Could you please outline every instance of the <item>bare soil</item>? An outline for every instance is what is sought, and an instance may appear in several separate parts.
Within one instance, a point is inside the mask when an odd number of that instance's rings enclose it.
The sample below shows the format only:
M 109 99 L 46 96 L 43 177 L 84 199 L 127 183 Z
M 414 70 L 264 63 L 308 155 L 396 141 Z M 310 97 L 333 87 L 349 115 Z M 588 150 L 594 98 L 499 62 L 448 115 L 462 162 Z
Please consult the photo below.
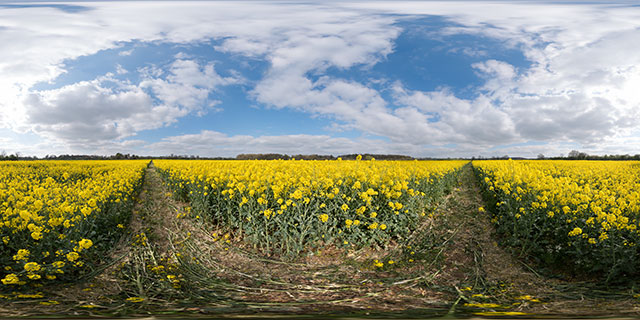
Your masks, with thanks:
M 489 215 L 478 210 L 484 205 L 470 165 L 461 171 L 458 186 L 441 203 L 438 209 L 416 230 L 407 243 L 350 251 L 330 246 L 311 251 L 293 261 L 259 254 L 228 230 L 218 229 L 211 223 L 191 213 L 188 205 L 175 199 L 153 166 L 149 168 L 128 229 L 128 235 L 121 240 L 93 276 L 68 285 L 36 289 L 43 294 L 41 298 L 22 299 L 12 292 L 0 300 L 0 317 L 43 316 L 112 316 L 186 315 L 231 316 L 293 313 L 304 314 L 401 317 L 470 316 L 523 316 L 527 317 L 640 316 L 640 305 L 633 288 L 606 288 L 602 284 L 562 280 L 536 272 L 536 267 L 527 265 L 498 244 Z M 384 267 L 373 266 L 373 259 L 383 261 Z

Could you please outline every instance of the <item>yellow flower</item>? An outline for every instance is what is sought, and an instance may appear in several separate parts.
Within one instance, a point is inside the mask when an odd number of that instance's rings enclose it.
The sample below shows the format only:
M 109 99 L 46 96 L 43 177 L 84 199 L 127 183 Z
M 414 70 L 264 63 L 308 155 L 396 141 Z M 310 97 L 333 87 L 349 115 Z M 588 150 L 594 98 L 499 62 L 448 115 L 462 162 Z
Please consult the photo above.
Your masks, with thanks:
M 126 299 L 126 301 L 135 303 L 139 303 L 144 301 L 146 299 L 142 297 L 130 297 Z
M 85 249 L 89 249 L 93 244 L 93 242 L 89 239 L 83 239 L 78 243 L 81 248 Z
M 568 235 L 571 236 L 576 236 L 582 234 L 582 229 L 578 227 L 576 227 L 571 231 L 570 231 Z
M 20 280 L 16 274 L 10 273 L 12 274 L 8 274 L 1 280 L 3 284 L 8 285 L 14 284 L 18 284 Z
M 72 262 L 77 260 L 80 257 L 78 253 L 74 252 L 71 252 L 67 254 L 66 255 L 67 260 Z
M 29 262 L 24 265 L 24 270 L 28 271 L 26 272 L 31 272 L 38 271 L 42 268 L 41 267 L 37 262 Z
M 26 260 L 30 254 L 30 251 L 26 249 L 21 249 L 19 250 L 18 250 L 17 254 L 13 256 L 13 260 L 19 261 L 20 260 Z
M 324 223 L 328 221 L 329 217 L 327 214 L 323 214 L 319 216 L 319 219 Z

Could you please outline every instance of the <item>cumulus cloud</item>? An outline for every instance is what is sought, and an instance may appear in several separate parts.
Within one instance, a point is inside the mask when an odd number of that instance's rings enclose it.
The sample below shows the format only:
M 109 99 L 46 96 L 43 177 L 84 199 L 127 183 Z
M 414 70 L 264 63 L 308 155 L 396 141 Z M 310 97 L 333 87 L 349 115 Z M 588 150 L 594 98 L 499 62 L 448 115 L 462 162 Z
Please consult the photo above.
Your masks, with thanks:
M 453 114 L 448 103 L 433 103 L 435 96 L 450 96 L 445 92 L 415 92 L 403 94 L 395 88 L 397 102 L 431 112 L 437 112 L 446 123 L 448 117 L 462 118 L 464 126 L 455 132 L 466 132 L 466 139 L 489 146 L 512 141 L 542 140 L 551 142 L 564 141 L 587 145 L 628 134 L 639 127 L 640 97 L 631 87 L 639 85 L 639 51 L 640 10 L 622 5 L 602 4 L 567 5 L 553 4 L 467 2 L 463 7 L 458 3 L 433 2 L 429 3 L 409 2 L 397 3 L 377 2 L 372 3 L 351 3 L 346 6 L 405 14 L 431 14 L 444 16 L 458 26 L 441 29 L 441 34 L 478 34 L 506 41 L 509 46 L 520 49 L 533 65 L 528 70 L 518 70 L 505 62 L 490 59 L 472 66 L 486 82 L 478 91 L 478 98 L 466 101 L 455 101 L 463 113 Z M 482 135 L 483 131 L 495 131 L 497 135 Z M 472 115 L 477 121 L 470 119 L 467 115 Z M 474 115 L 473 110 L 483 110 Z
M 164 78 L 160 78 L 163 72 L 162 70 L 156 69 L 145 74 L 145 78 L 140 84 L 140 88 L 148 88 L 152 90 L 155 96 L 165 104 L 171 106 L 179 106 L 190 112 L 195 111 L 202 115 L 208 107 L 215 107 L 215 100 L 209 101 L 209 95 L 221 86 L 240 83 L 242 80 L 238 77 L 222 77 L 215 71 L 213 63 L 209 63 L 201 67 L 196 61 L 190 60 L 178 59 L 173 62 L 169 69 L 169 74 Z
M 386 13 L 441 15 L 458 25 L 440 30 L 441 35 L 475 34 L 503 40 L 507 47 L 520 49 L 532 64 L 530 69 L 518 70 L 507 62 L 491 59 L 470 65 L 486 83 L 476 89 L 476 97 L 469 99 L 458 98 L 448 90 L 425 92 L 407 90 L 397 83 L 392 87 L 395 101 L 384 101 L 378 92 L 361 84 L 326 77 L 314 82 L 306 75 L 324 67 L 313 54 L 300 62 L 299 50 L 277 50 L 270 56 L 272 67 L 268 76 L 260 82 L 254 91 L 258 100 L 279 108 L 287 107 L 332 117 L 345 122 L 345 126 L 365 132 L 416 145 L 457 143 L 491 148 L 497 145 L 534 140 L 575 142 L 586 146 L 624 133 L 637 126 L 640 107 L 640 96 L 625 88 L 638 83 L 638 44 L 637 37 L 640 24 L 629 21 L 631 17 L 640 18 L 640 11 L 620 7 L 600 5 L 566 5 L 510 3 L 493 4 L 470 2 L 462 6 L 458 3 L 432 2 L 408 2 L 400 4 L 385 2 L 356 2 L 344 6 Z M 392 32 L 379 37 L 377 53 L 383 57 L 390 47 L 381 40 L 391 41 L 397 35 Z M 324 45 L 329 49 L 336 39 L 318 42 L 316 52 L 323 52 Z M 341 67 L 346 65 L 332 60 L 331 54 L 322 54 L 325 62 Z
M 238 78 L 220 76 L 214 71 L 213 64 L 199 65 L 196 61 L 178 59 L 173 62 L 165 75 L 163 70 L 156 68 L 143 69 L 144 79 L 137 85 L 114 78 L 111 73 L 91 81 L 83 81 L 51 90 L 34 91 L 27 95 L 23 101 L 25 118 L 31 130 L 45 137 L 85 150 L 93 148 L 97 150 L 109 149 L 113 146 L 126 147 L 127 142 L 121 140 L 130 137 L 141 131 L 159 128 L 175 122 L 180 118 L 192 113 L 202 113 L 215 106 L 207 97 L 220 86 L 238 83 Z M 144 90 L 149 89 L 154 93 L 153 97 Z M 159 101 L 154 104 L 154 97 Z
M 414 154 L 418 151 L 414 145 L 402 143 L 392 143 L 377 139 L 354 139 L 338 137 L 332 137 L 328 135 L 309 135 L 305 134 L 272 136 L 230 135 L 215 131 L 204 130 L 199 133 L 167 137 L 158 142 L 147 145 L 142 149 L 149 154 L 157 155 L 178 154 L 233 157 L 241 153 L 272 153 L 295 154 L 334 154 L 334 155 L 359 152 Z
M 423 144 L 436 142 L 441 144 L 454 143 L 472 145 L 490 146 L 512 142 L 516 139 L 513 120 L 505 112 L 494 107 L 490 100 L 484 95 L 472 100 L 461 99 L 446 90 L 441 90 L 429 92 L 406 90 L 400 83 L 396 83 L 393 88 L 393 96 L 397 104 L 406 106 L 398 110 L 410 110 L 410 114 L 405 119 L 423 119 L 415 124 L 412 128 L 420 125 L 435 128 L 437 132 L 442 133 L 436 141 L 422 141 Z M 430 117 L 438 120 L 429 123 Z
M 133 135 L 140 130 L 157 128 L 184 114 L 180 109 L 163 106 L 153 106 L 151 97 L 142 90 L 134 86 L 127 86 L 115 89 L 105 86 L 105 78 L 91 81 L 85 81 L 66 86 L 58 89 L 34 92 L 28 95 L 24 101 L 26 119 L 34 132 L 57 141 L 63 141 L 76 146 L 98 143 L 121 139 Z
M 133 93 L 113 92 L 97 83 L 80 83 L 48 92 L 31 92 L 30 87 L 37 82 L 50 81 L 66 71 L 64 61 L 96 53 L 101 50 L 117 47 L 128 41 L 159 41 L 185 44 L 212 39 L 223 39 L 215 49 L 226 52 L 266 58 L 273 66 L 264 79 L 266 83 L 291 79 L 295 81 L 308 79 L 305 74 L 310 71 L 320 73 L 330 67 L 349 68 L 355 65 L 371 65 L 392 51 L 392 40 L 400 30 L 392 26 L 395 19 L 320 5 L 213 2 L 181 3 L 173 2 L 146 3 L 134 2 L 110 3 L 90 3 L 91 9 L 80 13 L 62 12 L 48 7 L 37 7 L 0 11 L 0 18 L 12 25 L 11 30 L 0 32 L 0 41 L 11 46 L 0 52 L 0 61 L 12 61 L 11 64 L 0 64 L 0 71 L 10 92 L 0 97 L 3 113 L 0 126 L 30 130 L 52 137 L 71 140 L 96 128 L 95 140 L 122 139 L 148 127 L 157 127 L 169 121 L 149 121 L 152 125 L 144 125 L 136 120 L 137 115 L 145 113 L 125 112 L 117 119 L 106 118 L 97 125 L 90 116 L 84 124 L 69 118 L 64 112 L 73 108 L 68 102 L 75 95 L 89 94 L 83 105 L 90 110 L 117 110 L 123 99 L 151 92 L 162 104 L 150 108 L 148 99 L 140 102 L 147 111 L 154 107 L 154 113 L 172 114 L 173 121 L 185 113 L 195 112 L 202 114 L 218 102 L 208 96 L 219 86 L 241 83 L 241 76 L 221 77 L 215 71 L 213 62 L 202 66 L 182 55 L 165 71 L 153 66 L 142 68 L 143 80 Z M 35 109 L 42 109 L 44 114 L 55 113 L 60 123 L 46 123 L 36 115 Z M 261 98 L 267 85 L 261 85 L 254 93 L 260 102 L 270 103 L 271 100 Z M 345 92 L 325 95 L 329 97 L 344 96 Z M 132 50 L 120 51 L 121 56 L 131 55 Z M 288 88 L 303 93 L 304 89 L 296 86 Z M 341 83 L 336 83 L 331 90 L 337 92 Z M 117 73 L 124 74 L 124 69 L 118 67 Z M 285 87 L 289 83 L 281 82 L 278 87 Z
M 217 102 L 213 96 L 220 86 L 244 83 L 241 75 L 220 76 L 212 62 L 198 62 L 186 55 L 177 56 L 167 70 L 157 67 L 141 68 L 142 80 L 139 84 L 121 83 L 107 84 L 105 80 L 84 81 L 52 90 L 34 91 L 33 84 L 50 81 L 67 71 L 65 62 L 131 41 L 187 44 L 215 39 L 220 41 L 213 49 L 269 62 L 269 68 L 250 91 L 256 101 L 274 110 L 289 108 L 315 116 L 331 118 L 344 128 L 387 138 L 391 143 L 372 142 L 368 147 L 417 152 L 426 146 L 455 144 L 457 149 L 436 149 L 450 154 L 544 140 L 546 145 L 516 147 L 516 151 L 572 144 L 597 147 L 612 141 L 634 141 L 640 117 L 640 73 L 639 8 L 599 3 L 561 4 L 522 2 L 407 2 L 343 2 L 330 4 L 209 2 L 95 2 L 87 5 L 91 10 L 67 12 L 45 7 L 0 9 L 0 42 L 5 46 L 0 53 L 0 126 L 18 131 L 31 130 L 43 136 L 74 145 L 108 146 L 141 131 L 165 126 L 188 114 L 208 112 Z M 394 51 L 394 41 L 402 31 L 395 22 L 423 15 L 444 17 L 450 24 L 437 31 L 443 36 L 459 34 L 480 35 L 501 40 L 509 48 L 520 50 L 532 65 L 524 70 L 490 57 L 492 53 L 461 48 L 460 53 L 487 59 L 469 66 L 485 81 L 470 98 L 458 97 L 448 89 L 422 91 L 405 88 L 401 81 L 389 84 L 390 101 L 368 84 L 325 74 L 330 69 L 370 68 Z M 220 132 L 205 131 L 199 135 L 168 138 L 152 146 L 159 148 L 202 136 L 251 147 L 278 141 L 281 137 L 226 136 Z M 352 139 L 300 135 L 281 138 L 320 144 L 322 139 L 333 141 L 332 148 L 355 147 Z M 123 76 L 128 70 L 119 67 L 116 72 Z M 120 52 L 121 57 L 132 54 L 130 50 Z

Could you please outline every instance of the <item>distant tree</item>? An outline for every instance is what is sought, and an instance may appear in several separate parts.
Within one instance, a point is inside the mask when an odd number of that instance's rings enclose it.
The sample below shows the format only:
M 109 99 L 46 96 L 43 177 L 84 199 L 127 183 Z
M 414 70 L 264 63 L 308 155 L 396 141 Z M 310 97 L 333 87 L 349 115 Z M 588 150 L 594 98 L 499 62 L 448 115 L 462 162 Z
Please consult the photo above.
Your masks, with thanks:
M 238 160 L 277 160 L 279 159 L 288 160 L 291 158 L 287 155 L 273 153 L 269 153 L 271 154 L 240 154 L 236 156 L 237 161 Z
M 544 159 L 545 159 L 545 158 L 544 154 L 541 153 L 537 155 L 537 159 L 542 159 L 540 160 Z
M 568 158 L 578 160 L 582 160 L 587 158 L 589 154 L 575 150 L 573 150 L 569 152 L 568 157 Z

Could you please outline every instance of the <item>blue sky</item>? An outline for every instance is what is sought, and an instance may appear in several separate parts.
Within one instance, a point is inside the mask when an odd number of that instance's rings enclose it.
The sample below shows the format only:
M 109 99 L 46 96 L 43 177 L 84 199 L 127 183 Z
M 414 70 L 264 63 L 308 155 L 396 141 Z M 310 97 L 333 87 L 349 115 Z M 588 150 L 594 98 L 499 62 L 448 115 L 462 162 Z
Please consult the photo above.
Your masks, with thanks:
M 292 2 L 240 2 L 210 1 L 184 2 L 17 2 L 0 5 L 0 75 L 0 151 L 33 155 L 73 153 L 94 154 L 132 153 L 144 155 L 181 154 L 215 156 L 273 152 L 291 154 L 395 153 L 421 157 L 561 155 L 575 149 L 594 154 L 640 153 L 640 55 L 640 8 L 621 2 L 526 2 L 522 1 Z

